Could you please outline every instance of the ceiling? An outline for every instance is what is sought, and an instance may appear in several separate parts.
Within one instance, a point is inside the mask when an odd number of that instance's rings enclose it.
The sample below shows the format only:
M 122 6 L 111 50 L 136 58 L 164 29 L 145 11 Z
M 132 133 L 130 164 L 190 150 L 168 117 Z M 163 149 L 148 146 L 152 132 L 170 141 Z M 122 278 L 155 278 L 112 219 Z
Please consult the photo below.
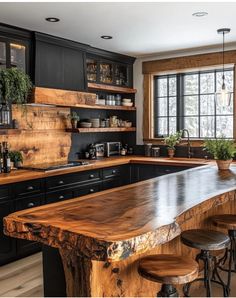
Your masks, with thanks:
M 94 2 L 41 3 L 26 2 L 22 3 L 12 3 L 0 3 L 0 18 L 1 22 L 77 41 L 96 47 L 137 57 L 149 54 L 220 44 L 223 38 L 216 33 L 217 28 L 227 27 L 231 27 L 231 33 L 226 36 L 226 42 L 236 42 L 236 3 L 230 2 L 211 2 L 207 3 L 197 2 L 175 2 L 171 3 L 157 2 Z M 207 16 L 201 18 L 193 17 L 191 14 L 197 11 L 204 11 L 209 12 Z M 45 17 L 51 17 L 51 16 L 60 18 L 60 23 L 50 23 L 45 21 Z M 113 40 L 104 40 L 99 37 L 102 35 L 109 35 L 113 36 Z

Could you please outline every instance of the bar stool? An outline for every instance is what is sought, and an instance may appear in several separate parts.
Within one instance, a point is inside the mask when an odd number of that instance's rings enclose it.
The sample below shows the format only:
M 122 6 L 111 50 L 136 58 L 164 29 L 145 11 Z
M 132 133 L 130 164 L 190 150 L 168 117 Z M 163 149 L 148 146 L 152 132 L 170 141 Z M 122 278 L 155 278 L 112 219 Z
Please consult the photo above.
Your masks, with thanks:
M 176 289 L 173 285 L 176 284 L 184 284 L 193 280 L 198 277 L 198 264 L 193 259 L 183 256 L 174 255 L 170 254 L 162 254 L 158 255 L 152 255 L 142 258 L 139 262 L 138 271 L 141 276 L 149 280 L 162 284 L 161 290 L 157 293 L 157 297 L 179 297 L 178 293 Z
M 211 298 L 212 294 L 211 283 L 216 283 L 222 286 L 224 298 L 228 296 L 228 290 L 227 286 L 223 281 L 218 272 L 217 261 L 215 256 L 211 254 L 211 251 L 216 250 L 221 250 L 226 248 L 230 244 L 230 240 L 228 236 L 220 232 L 212 230 L 195 229 L 191 230 L 188 230 L 181 233 L 181 239 L 182 243 L 188 246 L 193 248 L 200 249 L 200 253 L 196 257 L 196 261 L 199 263 L 200 260 L 202 260 L 204 265 L 204 277 L 196 279 L 189 283 L 184 286 L 184 293 L 187 297 L 189 294 L 190 287 L 194 281 L 203 281 L 206 289 L 206 296 Z M 215 279 L 218 278 L 218 280 Z
M 228 230 L 228 234 L 230 239 L 230 249 L 227 248 L 225 253 L 223 257 L 219 260 L 219 268 L 224 271 L 228 272 L 228 278 L 227 285 L 229 290 L 230 290 L 231 278 L 231 274 L 232 272 L 236 273 L 236 215 L 232 214 L 220 214 L 222 215 L 218 215 L 211 217 L 211 220 L 215 226 L 226 229 Z M 229 262 L 228 269 L 222 268 L 221 264 L 222 265 L 224 265 L 228 258 L 229 255 Z M 233 268 L 232 270 L 232 266 L 233 264 Z

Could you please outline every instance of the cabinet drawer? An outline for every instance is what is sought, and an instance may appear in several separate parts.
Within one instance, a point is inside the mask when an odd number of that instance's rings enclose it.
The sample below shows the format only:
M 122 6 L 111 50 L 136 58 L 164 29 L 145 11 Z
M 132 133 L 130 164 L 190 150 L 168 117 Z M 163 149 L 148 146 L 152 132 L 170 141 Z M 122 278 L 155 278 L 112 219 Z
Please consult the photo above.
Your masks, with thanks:
M 30 208 L 35 207 L 42 205 L 44 200 L 44 196 L 40 195 L 38 195 L 34 197 L 28 197 L 16 200 L 15 203 L 16 211 L 22 210 Z
M 113 177 L 117 177 L 121 175 L 121 167 L 113 167 L 109 168 L 103 169 L 103 178 L 106 179 Z
M 39 193 L 43 190 L 42 180 L 32 180 L 27 182 L 19 183 L 15 184 L 14 188 L 14 192 L 16 196 L 24 196 L 31 195 Z
M 79 188 L 74 191 L 74 197 L 77 197 L 93 193 L 97 192 L 101 190 L 101 183 L 94 183 L 96 184 L 92 184 L 85 186 L 83 186 Z
M 7 187 L 0 187 L 0 200 L 4 200 L 8 198 L 10 196 L 9 192 L 9 188 Z
M 112 188 L 118 187 L 123 185 L 123 181 L 121 179 L 117 178 L 113 179 L 115 178 L 111 179 L 108 179 L 104 181 L 103 182 L 103 190 L 109 189 Z
M 60 191 L 50 192 L 46 193 L 46 195 L 45 199 L 46 203 L 52 203 L 62 201 L 64 200 L 73 198 L 73 191 L 68 189 L 69 190 Z
M 99 171 L 86 171 L 84 172 L 76 173 L 68 175 L 64 175 L 46 179 L 46 189 L 49 190 L 64 189 L 62 188 L 73 186 L 77 184 L 100 180 L 100 175 Z

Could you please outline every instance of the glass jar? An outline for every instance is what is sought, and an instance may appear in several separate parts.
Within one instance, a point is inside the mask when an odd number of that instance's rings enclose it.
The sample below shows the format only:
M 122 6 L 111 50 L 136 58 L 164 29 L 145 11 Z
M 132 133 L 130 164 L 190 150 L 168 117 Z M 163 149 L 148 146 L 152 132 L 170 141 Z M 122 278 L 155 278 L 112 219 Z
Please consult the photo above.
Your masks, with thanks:
M 152 149 L 152 143 L 148 143 L 146 144 L 145 145 L 145 156 L 150 157 L 151 157 Z

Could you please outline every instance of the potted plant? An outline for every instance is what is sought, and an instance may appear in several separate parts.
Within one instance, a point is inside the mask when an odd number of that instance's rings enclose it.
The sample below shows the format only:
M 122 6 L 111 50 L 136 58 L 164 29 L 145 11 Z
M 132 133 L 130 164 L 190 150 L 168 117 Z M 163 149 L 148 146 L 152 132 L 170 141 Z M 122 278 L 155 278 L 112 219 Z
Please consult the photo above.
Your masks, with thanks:
M 9 154 L 11 162 L 15 163 L 14 164 L 14 167 L 17 168 L 21 166 L 23 162 L 23 157 L 20 151 L 10 151 Z
M 77 127 L 78 122 L 80 119 L 80 118 L 76 112 L 72 112 L 72 113 L 68 115 L 69 120 L 70 118 L 72 129 L 76 129 Z
M 18 68 L 9 68 L 7 69 L 0 69 L 0 101 L 1 105 L 0 112 L 0 118 L 1 126 L 5 127 L 9 127 L 11 123 L 11 104 L 14 103 L 18 105 L 22 105 L 24 107 L 23 111 L 26 112 L 26 108 L 25 104 L 27 103 L 27 99 L 32 87 L 32 84 L 28 75 L 24 73 L 24 71 Z
M 219 170 L 228 170 L 232 161 L 233 158 L 236 153 L 236 149 L 235 145 L 234 140 L 222 138 L 218 139 L 207 139 L 204 143 L 204 149 L 208 152 L 213 155 L 214 159 L 215 159 Z
M 164 138 L 164 143 L 167 145 L 168 155 L 170 158 L 173 158 L 175 153 L 175 146 L 180 143 L 182 134 L 182 131 L 179 131 L 174 134 L 170 134 L 168 137 Z

